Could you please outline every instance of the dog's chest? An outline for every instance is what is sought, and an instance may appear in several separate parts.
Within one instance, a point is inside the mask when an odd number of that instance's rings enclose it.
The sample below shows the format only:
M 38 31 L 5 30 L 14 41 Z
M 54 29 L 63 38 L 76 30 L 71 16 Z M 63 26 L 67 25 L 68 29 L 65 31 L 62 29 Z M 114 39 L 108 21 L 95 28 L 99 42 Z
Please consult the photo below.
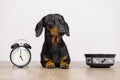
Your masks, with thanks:
M 59 61 L 60 57 L 61 56 L 57 53 L 53 54 L 52 58 L 53 56 L 53 61 L 55 61 L 55 62 Z
M 60 54 L 58 49 L 56 49 L 51 52 L 52 55 L 51 56 L 54 62 L 55 60 L 55 62 L 59 61 L 60 57 Z

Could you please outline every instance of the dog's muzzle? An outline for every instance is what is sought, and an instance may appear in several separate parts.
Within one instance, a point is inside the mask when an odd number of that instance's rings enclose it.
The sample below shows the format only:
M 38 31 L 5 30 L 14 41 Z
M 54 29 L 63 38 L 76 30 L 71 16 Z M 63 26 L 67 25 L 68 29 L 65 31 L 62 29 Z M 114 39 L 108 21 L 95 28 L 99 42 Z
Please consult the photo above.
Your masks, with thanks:
M 59 36 L 63 36 L 65 33 L 65 32 L 64 28 L 59 28 L 58 33 Z

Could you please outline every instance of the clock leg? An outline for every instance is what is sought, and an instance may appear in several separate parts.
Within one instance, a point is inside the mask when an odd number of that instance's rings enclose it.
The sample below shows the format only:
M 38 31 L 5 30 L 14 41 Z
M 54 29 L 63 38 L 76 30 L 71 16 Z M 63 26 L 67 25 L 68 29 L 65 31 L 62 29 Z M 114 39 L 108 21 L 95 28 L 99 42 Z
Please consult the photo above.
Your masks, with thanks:
M 11 67 L 14 68 L 16 66 L 14 65 Z

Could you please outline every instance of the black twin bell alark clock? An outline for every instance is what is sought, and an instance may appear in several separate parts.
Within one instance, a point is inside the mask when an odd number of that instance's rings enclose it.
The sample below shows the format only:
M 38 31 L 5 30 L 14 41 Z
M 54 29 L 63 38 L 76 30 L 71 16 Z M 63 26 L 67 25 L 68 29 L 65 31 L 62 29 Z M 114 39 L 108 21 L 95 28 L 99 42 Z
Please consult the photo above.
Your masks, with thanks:
M 26 66 L 30 63 L 31 59 L 31 53 L 29 49 L 31 49 L 31 47 L 26 40 L 22 39 L 20 39 L 15 42 L 17 43 L 14 43 L 11 47 L 12 50 L 10 54 L 10 60 L 14 66 L 16 66 L 20 68 L 22 68 Z

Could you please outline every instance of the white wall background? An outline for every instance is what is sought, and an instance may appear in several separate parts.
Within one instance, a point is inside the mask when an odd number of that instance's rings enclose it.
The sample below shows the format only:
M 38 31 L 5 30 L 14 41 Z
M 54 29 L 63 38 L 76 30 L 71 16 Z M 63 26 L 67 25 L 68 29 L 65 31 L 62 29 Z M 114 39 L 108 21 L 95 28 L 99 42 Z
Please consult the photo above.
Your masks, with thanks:
M 50 13 L 59 13 L 63 15 L 68 23 L 70 28 L 70 32 L 71 36 L 70 37 L 64 36 L 64 39 L 68 47 L 69 52 L 72 59 L 72 61 L 80 61 L 85 60 L 84 55 L 86 53 L 113 53 L 117 54 L 116 59 L 118 61 L 120 61 L 120 0 L 0 0 L 0 60 L 9 60 L 9 55 L 11 50 L 10 47 L 13 44 L 15 40 L 20 39 L 27 39 L 30 43 L 32 47 L 32 60 L 35 61 L 39 61 L 40 59 L 39 55 L 40 55 L 41 50 L 44 39 L 44 34 L 38 38 L 35 37 L 35 31 L 34 33 L 35 26 L 40 19 L 44 16 Z

